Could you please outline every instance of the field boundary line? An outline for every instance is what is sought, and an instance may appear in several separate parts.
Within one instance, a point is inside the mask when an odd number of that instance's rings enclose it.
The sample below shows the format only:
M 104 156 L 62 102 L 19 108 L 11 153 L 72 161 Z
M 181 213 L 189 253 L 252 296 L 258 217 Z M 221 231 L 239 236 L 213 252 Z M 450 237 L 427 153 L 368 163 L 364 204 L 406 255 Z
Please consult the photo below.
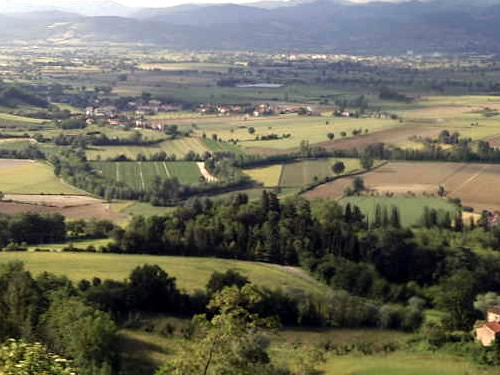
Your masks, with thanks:
M 327 181 L 323 181 L 306 187 L 299 192 L 298 195 L 302 195 L 319 187 L 320 186 L 342 179 L 352 177 L 363 175 L 377 170 L 386 165 L 389 164 L 389 161 L 383 161 L 378 165 L 368 170 L 364 170 L 343 175 L 339 176 L 336 176 L 331 179 Z
M 476 173 L 461 184 L 456 188 L 451 191 L 450 194 L 456 193 L 459 190 L 477 178 L 487 169 L 488 169 L 489 165 L 484 165 L 481 170 Z
M 172 177 L 167 165 L 165 161 L 161 164 L 163 164 L 164 169 L 166 173 L 167 178 L 171 178 Z
M 276 187 L 281 187 L 282 185 L 284 173 L 285 166 L 284 164 L 280 164 L 280 172 L 278 180 L 278 186 Z
M 144 191 L 145 189 L 145 184 L 143 172 L 142 167 L 142 162 L 139 162 L 138 166 L 140 178 L 141 178 L 141 184 Z
M 116 178 L 117 182 L 120 182 L 120 170 L 119 172 L 120 167 L 120 163 L 115 163 L 116 165 Z

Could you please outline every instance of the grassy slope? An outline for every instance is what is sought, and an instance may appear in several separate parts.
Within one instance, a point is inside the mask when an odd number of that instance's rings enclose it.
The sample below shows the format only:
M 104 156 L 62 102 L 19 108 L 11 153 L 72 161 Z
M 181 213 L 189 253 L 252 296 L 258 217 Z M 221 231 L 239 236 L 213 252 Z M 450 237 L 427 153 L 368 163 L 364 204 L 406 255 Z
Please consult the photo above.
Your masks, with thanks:
M 0 169 L 0 191 L 5 193 L 32 194 L 85 194 L 84 192 L 60 181 L 54 174 L 52 167 L 43 163 L 37 162 L 3 169 Z
M 249 277 L 253 282 L 273 288 L 279 287 L 288 288 L 299 288 L 312 291 L 320 291 L 324 288 L 317 282 L 311 279 L 306 273 L 299 269 L 259 263 L 209 258 L 176 257 L 158 256 L 127 255 L 79 253 L 0 253 L 0 263 L 15 260 L 20 260 L 25 262 L 28 269 L 37 274 L 44 271 L 66 275 L 73 280 L 77 281 L 85 278 L 89 279 L 95 276 L 105 279 L 124 280 L 134 267 L 145 264 L 156 264 L 162 267 L 171 275 L 177 278 L 178 284 L 181 288 L 191 291 L 198 289 L 203 289 L 211 274 L 215 271 L 223 272 L 229 269 L 234 269 Z

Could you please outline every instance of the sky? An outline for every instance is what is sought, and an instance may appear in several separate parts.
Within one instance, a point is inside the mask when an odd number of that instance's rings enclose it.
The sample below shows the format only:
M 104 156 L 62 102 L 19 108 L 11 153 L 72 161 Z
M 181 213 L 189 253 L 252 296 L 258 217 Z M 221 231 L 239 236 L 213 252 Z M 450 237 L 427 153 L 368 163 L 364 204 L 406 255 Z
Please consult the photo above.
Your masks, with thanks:
M 135 7 L 165 7 L 172 6 L 185 3 L 244 3 L 255 2 L 259 0 L 113 0 L 124 5 Z M 356 2 L 368 2 L 374 0 L 350 0 Z M 395 1 L 393 0 L 385 0 L 388 1 Z

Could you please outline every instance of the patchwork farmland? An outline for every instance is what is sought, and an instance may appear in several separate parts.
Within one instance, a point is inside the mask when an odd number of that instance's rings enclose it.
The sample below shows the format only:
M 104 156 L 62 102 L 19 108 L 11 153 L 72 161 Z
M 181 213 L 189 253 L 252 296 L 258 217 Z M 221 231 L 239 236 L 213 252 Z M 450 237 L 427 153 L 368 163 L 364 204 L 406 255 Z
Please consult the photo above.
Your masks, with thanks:
M 181 184 L 190 185 L 195 185 L 200 183 L 202 175 L 196 162 L 96 162 L 92 164 L 94 168 L 107 178 L 122 182 L 135 189 L 140 190 L 146 190 L 150 187 L 156 176 L 163 178 L 177 178 Z
M 246 170 L 245 173 L 255 181 L 261 184 L 265 187 L 287 187 L 300 188 L 329 177 L 335 177 L 331 169 L 333 164 L 338 161 L 342 161 L 345 166 L 345 170 L 343 174 L 348 174 L 361 171 L 359 159 L 355 159 L 345 158 L 341 159 L 333 158 L 323 158 L 325 159 L 306 160 L 297 162 L 252 169 Z
M 500 199 L 497 188 L 500 183 L 500 165 L 432 162 L 392 162 L 374 171 L 366 173 L 363 177 L 367 188 L 380 194 L 393 193 L 397 195 L 404 195 L 410 193 L 418 195 L 428 195 L 437 194 L 439 185 L 443 185 L 449 197 L 460 198 L 463 205 L 473 207 L 477 213 L 485 209 L 494 210 L 500 210 Z M 353 179 L 349 178 L 337 180 L 319 187 L 305 194 L 305 198 L 341 198 L 346 187 L 351 185 Z

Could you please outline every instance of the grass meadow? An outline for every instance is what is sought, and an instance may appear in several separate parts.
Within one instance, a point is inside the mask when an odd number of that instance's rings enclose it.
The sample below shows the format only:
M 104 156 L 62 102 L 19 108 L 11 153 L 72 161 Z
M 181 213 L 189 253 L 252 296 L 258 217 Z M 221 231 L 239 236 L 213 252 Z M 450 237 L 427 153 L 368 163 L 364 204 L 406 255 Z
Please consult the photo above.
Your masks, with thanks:
M 313 292 L 321 292 L 326 288 L 313 279 L 301 269 L 261 263 L 211 258 L 134 255 L 80 253 L 32 252 L 1 252 L 0 257 L 0 263 L 18 260 L 25 262 L 26 268 L 35 274 L 39 274 L 46 271 L 52 273 L 66 276 L 75 281 L 97 277 L 103 279 L 124 280 L 135 267 L 146 264 L 159 265 L 170 275 L 176 278 L 179 287 L 190 292 L 204 288 L 212 273 L 216 271 L 221 272 L 233 269 L 245 275 L 254 283 L 272 288 L 280 287 L 285 289 L 290 288 L 302 289 Z
M 80 195 L 87 193 L 70 185 L 65 183 L 56 176 L 54 174 L 53 168 L 47 164 L 39 162 L 29 162 L 18 165 L 4 167 L 0 167 L 0 191 L 9 194 L 75 194 Z M 2 165 L 10 162 L 3 160 Z

